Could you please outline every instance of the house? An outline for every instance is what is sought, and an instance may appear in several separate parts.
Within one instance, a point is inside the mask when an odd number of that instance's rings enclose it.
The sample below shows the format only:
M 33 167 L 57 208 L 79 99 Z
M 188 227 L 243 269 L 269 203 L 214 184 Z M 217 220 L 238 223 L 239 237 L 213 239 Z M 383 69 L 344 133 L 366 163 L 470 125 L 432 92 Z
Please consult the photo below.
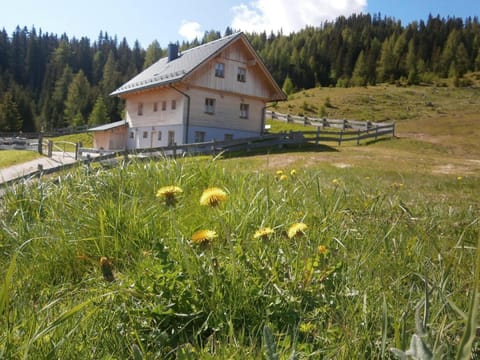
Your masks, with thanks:
M 172 44 L 168 46 L 168 56 L 159 60 L 116 90 L 111 95 L 118 96 L 126 100 L 126 122 L 116 124 L 123 130 L 126 140 L 125 149 L 151 148 L 216 140 L 226 140 L 253 137 L 263 134 L 264 128 L 266 102 L 285 100 L 285 94 L 275 81 L 243 33 L 239 32 L 179 53 L 178 45 Z M 113 144 L 108 138 L 115 134 L 111 128 L 94 131 L 95 137 L 104 137 L 101 143 L 104 147 Z

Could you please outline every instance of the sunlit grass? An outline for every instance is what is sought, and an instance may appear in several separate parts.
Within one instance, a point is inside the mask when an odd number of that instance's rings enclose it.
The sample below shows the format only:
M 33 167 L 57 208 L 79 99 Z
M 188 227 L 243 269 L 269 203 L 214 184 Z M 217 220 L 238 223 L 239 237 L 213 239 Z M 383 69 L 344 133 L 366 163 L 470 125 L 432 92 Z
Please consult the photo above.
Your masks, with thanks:
M 406 351 L 415 329 L 415 309 L 428 289 L 430 315 L 428 329 L 432 347 L 443 345 L 448 359 L 455 355 L 465 322 L 450 305 L 468 311 L 475 264 L 475 249 L 479 232 L 478 176 L 440 176 L 362 167 L 339 168 L 327 163 L 309 164 L 299 161 L 280 166 L 267 156 L 213 161 L 207 158 L 164 159 L 154 162 L 132 162 L 108 170 L 79 168 L 54 180 L 13 187 L 6 192 L 1 206 L 0 353 L 4 358 L 21 358 L 27 356 L 66 358 L 130 358 L 141 353 L 144 358 L 262 358 L 266 348 L 262 344 L 266 324 L 280 356 L 351 359 L 378 358 L 392 347 Z M 219 188 L 217 206 L 202 206 L 200 201 L 206 189 Z M 161 194 L 175 185 L 175 202 L 167 202 Z M 102 265 L 108 260 L 115 281 L 106 280 Z M 201 230 L 204 241 L 192 241 Z
M 0 150 L 0 168 L 3 168 L 23 163 L 42 156 L 36 152 L 32 151 L 20 150 Z

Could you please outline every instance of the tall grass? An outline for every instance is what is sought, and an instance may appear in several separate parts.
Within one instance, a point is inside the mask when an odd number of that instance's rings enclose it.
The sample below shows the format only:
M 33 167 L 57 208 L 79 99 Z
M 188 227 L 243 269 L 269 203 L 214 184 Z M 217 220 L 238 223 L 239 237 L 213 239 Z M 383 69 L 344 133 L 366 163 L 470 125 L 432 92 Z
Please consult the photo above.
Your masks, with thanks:
M 442 348 L 449 359 L 456 355 L 465 320 L 458 313 L 469 308 L 480 212 L 475 198 L 479 179 L 469 178 L 418 176 L 379 171 L 366 175 L 364 170 L 335 168 L 327 165 L 307 168 L 289 168 L 261 170 L 250 159 L 216 160 L 188 158 L 153 162 L 134 161 L 109 170 L 81 168 L 55 179 L 20 185 L 8 190 L 1 201 L 0 260 L 0 357 L 9 358 L 239 358 L 308 358 L 394 358 L 386 349 L 393 347 L 406 351 L 416 330 L 415 307 L 428 294 L 429 318 L 425 325 L 429 347 Z M 229 198 L 217 207 L 200 206 L 202 192 L 213 185 L 226 191 Z M 158 188 L 172 184 L 184 189 L 173 207 L 156 195 Z M 218 237 L 209 243 L 194 244 L 190 236 L 202 228 L 217 232 Z M 112 263 L 115 282 L 105 281 L 98 261 L 104 256 Z M 286 234 L 293 223 L 306 223 L 307 229 L 291 239 Z M 263 238 L 254 238 L 255 231 L 268 226 L 275 232 Z M 475 340 L 462 348 L 479 351 Z

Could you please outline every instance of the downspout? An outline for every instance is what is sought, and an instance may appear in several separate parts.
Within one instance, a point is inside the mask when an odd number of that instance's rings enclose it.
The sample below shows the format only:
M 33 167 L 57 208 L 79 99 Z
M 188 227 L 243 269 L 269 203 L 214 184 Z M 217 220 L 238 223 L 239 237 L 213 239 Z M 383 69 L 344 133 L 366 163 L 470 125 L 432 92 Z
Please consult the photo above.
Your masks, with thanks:
M 184 92 L 178 89 L 171 84 L 169 86 L 173 89 L 179 93 L 183 95 L 187 98 L 187 111 L 185 125 L 185 135 L 184 144 L 188 144 L 189 123 L 190 117 L 190 96 Z

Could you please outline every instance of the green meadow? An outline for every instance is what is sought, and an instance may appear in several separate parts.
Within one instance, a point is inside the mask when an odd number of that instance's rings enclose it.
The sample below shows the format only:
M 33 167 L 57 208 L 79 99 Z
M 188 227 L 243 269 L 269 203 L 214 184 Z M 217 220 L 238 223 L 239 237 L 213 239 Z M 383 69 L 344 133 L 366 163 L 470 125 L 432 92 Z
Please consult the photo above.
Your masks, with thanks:
M 397 120 L 398 137 L 355 146 L 298 147 L 234 157 L 195 157 L 118 161 L 117 167 L 79 167 L 66 173 L 6 189 L 0 204 L 0 358 L 17 359 L 396 359 L 400 358 L 463 359 L 480 356 L 477 331 L 480 215 L 480 176 L 478 135 L 478 89 L 404 88 L 389 86 L 365 89 L 319 89 L 297 94 L 284 104 L 277 104 L 278 111 L 297 113 L 306 101 L 309 108 L 325 106 L 326 96 L 333 116 L 376 121 Z M 225 193 L 209 203 L 199 203 L 205 189 L 216 187 Z M 165 197 L 156 195 L 163 187 L 173 185 L 183 190 Z M 388 93 L 400 96 L 389 107 L 383 102 Z M 416 92 L 437 95 L 426 103 Z M 272 131 L 284 130 L 285 124 L 272 122 Z M 399 120 L 397 116 L 408 108 L 411 114 Z M 379 112 L 369 109 L 375 103 Z

